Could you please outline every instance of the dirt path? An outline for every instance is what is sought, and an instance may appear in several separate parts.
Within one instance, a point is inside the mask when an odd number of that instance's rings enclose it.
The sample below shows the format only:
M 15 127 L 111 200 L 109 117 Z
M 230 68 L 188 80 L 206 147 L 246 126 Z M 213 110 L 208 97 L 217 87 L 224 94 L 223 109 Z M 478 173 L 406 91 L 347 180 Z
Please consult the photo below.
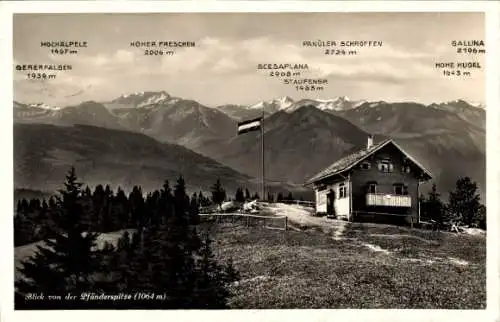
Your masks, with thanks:
M 344 235 L 348 222 L 342 220 L 328 219 L 325 217 L 314 217 L 310 208 L 300 206 L 277 203 L 272 207 L 267 208 L 277 215 L 287 217 L 292 227 L 295 226 L 302 229 L 307 228 L 320 228 L 324 233 L 332 235 L 332 239 L 337 241 L 344 240 L 349 240 L 361 246 L 369 249 L 375 253 L 379 253 L 388 256 L 392 257 L 396 260 L 429 264 L 434 264 L 441 263 L 462 266 L 473 265 L 468 262 L 463 260 L 449 257 L 445 258 L 436 257 L 430 258 L 410 258 L 398 256 L 398 254 L 383 248 L 378 245 L 363 242 L 354 238 L 346 238 Z M 424 240 L 423 238 L 405 234 L 392 235 L 388 234 L 370 234 L 376 236 L 389 238 L 412 237 Z
M 333 234 L 333 240 L 340 240 L 344 239 L 343 235 L 346 229 L 348 223 L 342 220 L 328 219 L 325 217 L 316 217 L 312 215 L 311 208 L 294 205 L 290 205 L 281 203 L 277 203 L 270 207 L 268 209 L 278 216 L 286 216 L 288 219 L 290 224 L 299 228 L 308 228 L 315 227 L 322 228 L 323 232 Z

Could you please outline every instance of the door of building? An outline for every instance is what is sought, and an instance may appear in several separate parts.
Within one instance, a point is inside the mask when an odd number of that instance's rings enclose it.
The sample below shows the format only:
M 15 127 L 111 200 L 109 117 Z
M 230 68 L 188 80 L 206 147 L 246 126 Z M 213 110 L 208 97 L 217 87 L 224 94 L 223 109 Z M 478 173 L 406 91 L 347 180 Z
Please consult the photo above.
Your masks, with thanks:
M 327 216 L 330 217 L 335 217 L 335 194 L 333 190 L 330 190 L 327 195 Z

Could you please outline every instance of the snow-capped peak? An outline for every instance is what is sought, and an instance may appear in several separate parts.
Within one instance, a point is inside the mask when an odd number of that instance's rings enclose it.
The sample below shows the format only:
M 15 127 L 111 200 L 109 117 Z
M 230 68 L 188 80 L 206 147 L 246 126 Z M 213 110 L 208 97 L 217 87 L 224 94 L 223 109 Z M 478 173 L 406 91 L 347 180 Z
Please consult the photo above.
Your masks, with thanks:
M 278 100 L 280 104 L 279 110 L 285 109 L 291 106 L 294 102 L 294 101 L 291 97 L 287 96 L 284 96 Z
M 285 96 L 280 98 L 267 101 L 262 101 L 251 106 L 250 105 L 250 109 L 272 108 L 276 110 L 283 110 L 288 108 L 294 104 L 294 100 L 290 97 L 289 96 Z
M 469 101 L 461 99 L 459 99 L 452 102 L 458 104 L 462 102 L 467 104 L 473 107 L 477 108 L 484 109 L 485 107 L 482 103 L 473 101 Z
M 485 105 L 483 103 L 477 102 L 469 101 L 462 99 L 455 99 L 457 100 L 448 101 L 444 103 L 434 103 L 429 106 L 440 108 L 438 107 L 453 106 L 468 106 L 480 109 L 485 109 Z
M 481 109 L 485 109 L 485 105 L 479 102 L 469 102 L 469 104 L 477 108 Z
M 292 103 L 294 102 L 292 98 L 288 96 L 284 96 L 278 100 L 282 103 Z
M 316 99 L 316 102 L 318 102 L 317 108 L 321 109 L 322 110 L 328 110 L 341 111 L 351 109 L 356 102 L 352 102 L 347 96 L 338 96 L 340 97 L 335 97 L 331 99 L 323 100 L 325 99 Z
M 135 97 L 140 96 L 142 96 L 146 93 L 143 91 L 139 92 L 137 92 L 128 94 L 124 94 L 117 98 L 117 99 L 124 98 L 134 97 L 135 95 Z
M 60 110 L 61 108 L 56 106 L 52 106 L 44 103 L 32 103 L 27 106 L 43 109 L 48 110 Z
M 321 102 L 327 103 L 340 102 L 350 102 L 351 100 L 346 96 L 338 96 L 340 97 L 335 97 L 332 99 L 322 100 L 324 99 L 316 99 L 316 101 Z
M 142 92 L 137 92 L 130 94 L 125 94 L 118 97 L 112 101 L 112 103 L 127 104 L 131 104 L 136 107 L 143 107 L 151 105 L 161 104 L 167 102 L 173 98 L 169 94 L 164 91 L 152 92 L 154 91 L 140 91 Z
M 150 105 L 163 103 L 167 101 L 171 98 L 170 95 L 163 91 L 159 93 L 156 93 L 150 96 L 144 101 L 139 104 L 138 103 L 138 107 L 141 107 Z
M 361 101 L 357 101 L 353 106 L 353 108 L 356 108 L 368 102 L 365 100 L 359 100 Z
M 305 104 L 312 105 L 321 110 L 329 110 L 338 111 L 347 110 L 355 107 L 360 105 L 359 102 L 351 101 L 349 97 L 345 96 L 341 96 L 330 99 L 310 99 L 300 100 L 296 102 L 291 98 L 285 95 L 284 97 L 267 101 L 262 101 L 249 107 L 252 109 L 273 109 L 274 111 L 283 110 L 287 112 L 292 112 L 296 110 Z M 365 102 L 362 100 L 361 104 Z
M 372 101 L 374 102 L 370 102 L 369 107 L 376 107 L 380 105 L 385 103 L 385 101 Z

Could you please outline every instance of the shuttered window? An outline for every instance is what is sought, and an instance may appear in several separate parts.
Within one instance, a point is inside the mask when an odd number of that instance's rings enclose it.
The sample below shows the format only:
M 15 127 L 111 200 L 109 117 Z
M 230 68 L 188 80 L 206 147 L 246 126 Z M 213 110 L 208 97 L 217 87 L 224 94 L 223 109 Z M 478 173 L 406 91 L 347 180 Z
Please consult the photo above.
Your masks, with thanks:
M 347 196 L 347 189 L 345 185 L 345 183 L 344 185 L 343 183 L 339 185 L 339 199 L 344 198 L 348 197 Z

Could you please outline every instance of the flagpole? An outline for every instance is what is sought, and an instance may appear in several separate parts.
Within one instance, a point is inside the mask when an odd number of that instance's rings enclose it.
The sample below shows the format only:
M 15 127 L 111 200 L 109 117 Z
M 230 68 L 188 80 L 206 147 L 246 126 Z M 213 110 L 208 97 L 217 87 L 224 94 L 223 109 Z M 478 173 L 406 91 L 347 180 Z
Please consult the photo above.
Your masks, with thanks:
M 261 159 L 262 164 L 261 175 L 262 175 L 261 180 L 262 185 L 261 190 L 262 195 L 261 197 L 264 202 L 265 198 L 265 167 L 264 148 L 264 107 L 262 110 L 261 133 L 261 155 L 262 161 Z

